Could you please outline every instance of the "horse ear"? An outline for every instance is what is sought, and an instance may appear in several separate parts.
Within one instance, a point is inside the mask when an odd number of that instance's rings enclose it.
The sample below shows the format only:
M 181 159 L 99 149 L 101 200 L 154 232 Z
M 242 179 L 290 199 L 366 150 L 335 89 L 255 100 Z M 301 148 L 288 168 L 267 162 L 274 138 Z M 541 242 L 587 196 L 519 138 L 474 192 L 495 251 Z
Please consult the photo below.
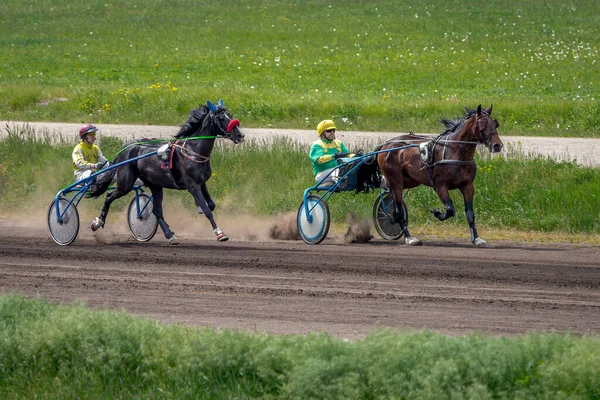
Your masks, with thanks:
M 209 108 L 212 113 L 215 113 L 217 110 L 216 106 L 209 100 L 207 100 L 207 104 Z
M 477 115 L 480 116 L 481 116 L 482 112 L 482 108 L 481 104 L 480 104 L 477 109 Z
M 489 114 L 487 115 L 491 115 L 492 111 L 493 105 L 490 105 L 490 108 L 485 111 Z
M 223 100 L 221 99 L 220 99 L 218 104 L 222 107 L 224 108 Z

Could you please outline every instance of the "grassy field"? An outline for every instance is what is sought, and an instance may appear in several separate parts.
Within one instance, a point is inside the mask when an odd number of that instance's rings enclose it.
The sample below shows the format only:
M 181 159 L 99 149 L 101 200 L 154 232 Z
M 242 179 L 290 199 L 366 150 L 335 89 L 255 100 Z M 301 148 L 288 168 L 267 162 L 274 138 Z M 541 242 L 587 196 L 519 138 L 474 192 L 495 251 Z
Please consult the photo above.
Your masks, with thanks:
M 455 115 L 460 106 L 493 105 L 505 135 L 547 135 L 600 137 L 600 76 L 597 28 L 600 24 L 600 2 L 593 0 L 533 0 L 519 3 L 491 0 L 483 2 L 471 0 L 452 1 L 376 0 L 367 2 L 314 0 L 298 2 L 241 0 L 196 2 L 191 0 L 118 2 L 91 0 L 5 0 L 0 3 L 0 119 L 106 123 L 179 124 L 196 103 L 223 98 L 234 114 L 250 127 L 289 127 L 314 129 L 319 120 L 332 117 L 344 130 L 439 132 L 438 118 Z
M 600 170 L 567 162 L 558 163 L 547 158 L 527 158 L 509 150 L 505 157 L 493 157 L 487 152 L 477 155 L 478 173 L 475 182 L 475 205 L 476 221 L 482 236 L 487 237 L 490 230 L 498 238 L 530 238 L 535 240 L 556 238 L 561 241 L 600 243 Z M 306 188 L 314 185 L 307 146 L 284 139 L 275 142 L 267 151 L 264 143 L 252 141 L 236 146 L 223 142 L 218 142 L 212 157 L 213 175 L 208 184 L 212 196 L 217 203 L 217 212 L 227 215 L 244 214 L 270 216 L 296 212 Z M 8 138 L 0 141 L 0 185 L 5 189 L 0 192 L 0 213 L 13 214 L 47 206 L 58 190 L 72 183 L 73 175 L 70 159 L 73 143 L 63 143 L 52 146 L 43 138 L 35 139 L 35 132 L 16 129 L 8 133 Z M 427 187 L 420 187 L 410 191 L 405 199 L 409 208 L 409 223 L 414 233 L 469 237 L 462 198 L 458 191 L 451 192 L 457 213 L 454 218 L 439 223 L 429 210 L 443 207 L 434 191 Z M 376 193 L 364 194 L 346 192 L 334 195 L 328 202 L 334 224 L 343 230 L 350 213 L 361 219 L 370 219 Z M 176 202 L 191 210 L 196 210 L 192 196 L 186 191 L 165 191 L 166 202 Z M 123 144 L 119 139 L 107 137 L 101 143 L 105 155 L 112 159 Z M 84 201 L 80 205 L 97 211 L 101 209 L 102 199 Z M 116 201 L 114 210 L 121 210 L 130 201 L 129 197 Z
M 0 296 L 0 397 L 13 399 L 46 398 L 116 398 L 139 399 L 159 398 L 198 399 L 391 399 L 597 399 L 600 395 L 600 339 L 594 336 L 580 337 L 564 334 L 546 334 L 532 333 L 511 338 L 493 338 L 475 334 L 453 338 L 430 332 L 413 332 L 375 331 L 364 340 L 349 342 L 322 334 L 276 336 L 265 334 L 171 326 L 140 318 L 133 318 L 122 312 L 91 311 L 81 304 L 58 306 L 13 295 Z

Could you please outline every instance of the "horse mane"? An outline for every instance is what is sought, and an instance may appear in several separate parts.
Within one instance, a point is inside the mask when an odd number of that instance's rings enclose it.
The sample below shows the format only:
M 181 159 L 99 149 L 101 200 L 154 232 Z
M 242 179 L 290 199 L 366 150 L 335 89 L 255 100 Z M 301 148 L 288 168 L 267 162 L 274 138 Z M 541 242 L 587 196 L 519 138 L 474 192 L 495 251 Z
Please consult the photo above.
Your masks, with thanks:
M 192 136 L 198 132 L 201 129 L 203 121 L 209 112 L 208 106 L 204 105 L 199 105 L 199 107 L 190 111 L 190 114 L 185 124 L 183 124 L 177 134 L 174 135 L 175 138 L 184 138 Z
M 459 127 L 463 125 L 467 120 L 477 113 L 477 110 L 468 109 L 468 108 L 464 106 L 465 114 L 464 118 L 459 116 L 453 119 L 440 119 L 440 122 L 444 124 L 446 128 L 440 135 L 440 136 L 449 134 L 456 131 Z

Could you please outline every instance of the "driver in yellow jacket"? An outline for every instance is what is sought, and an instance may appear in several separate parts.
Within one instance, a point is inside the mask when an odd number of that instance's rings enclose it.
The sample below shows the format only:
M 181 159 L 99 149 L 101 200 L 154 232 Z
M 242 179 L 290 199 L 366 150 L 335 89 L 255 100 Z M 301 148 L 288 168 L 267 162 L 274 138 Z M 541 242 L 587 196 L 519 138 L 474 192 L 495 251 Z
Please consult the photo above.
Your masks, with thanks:
M 99 147 L 94 144 L 98 130 L 94 125 L 88 124 L 80 128 L 79 133 L 81 141 L 73 150 L 72 155 L 72 163 L 74 171 L 75 179 L 77 181 L 87 178 L 98 170 L 108 165 L 108 161 L 103 155 Z

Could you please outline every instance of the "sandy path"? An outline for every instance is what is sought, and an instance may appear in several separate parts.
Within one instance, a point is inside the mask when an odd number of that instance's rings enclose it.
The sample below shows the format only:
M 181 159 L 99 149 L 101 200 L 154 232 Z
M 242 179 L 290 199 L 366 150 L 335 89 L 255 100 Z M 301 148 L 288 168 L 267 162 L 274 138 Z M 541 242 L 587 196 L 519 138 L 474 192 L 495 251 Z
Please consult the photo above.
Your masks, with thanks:
M 600 166 L 600 139 L 574 138 L 556 138 L 513 136 L 501 136 L 506 148 L 512 149 L 528 156 L 541 155 L 551 157 L 559 161 L 575 161 L 583 165 Z M 101 135 L 116 136 L 125 141 L 143 137 L 149 137 L 165 139 L 172 137 L 179 129 L 175 126 L 125 125 L 118 125 L 98 124 Z M 0 121 L 0 137 L 6 135 L 7 127 L 11 128 L 28 126 L 34 130 L 35 134 L 59 138 L 68 138 L 75 141 L 80 124 L 64 123 L 38 122 Z M 267 140 L 276 136 L 286 136 L 301 143 L 309 144 L 316 140 L 316 132 L 311 130 L 283 129 L 268 129 L 242 128 L 248 139 Z M 357 144 L 370 143 L 377 144 L 400 134 L 392 132 L 369 132 L 339 131 L 337 137 L 350 146 Z

